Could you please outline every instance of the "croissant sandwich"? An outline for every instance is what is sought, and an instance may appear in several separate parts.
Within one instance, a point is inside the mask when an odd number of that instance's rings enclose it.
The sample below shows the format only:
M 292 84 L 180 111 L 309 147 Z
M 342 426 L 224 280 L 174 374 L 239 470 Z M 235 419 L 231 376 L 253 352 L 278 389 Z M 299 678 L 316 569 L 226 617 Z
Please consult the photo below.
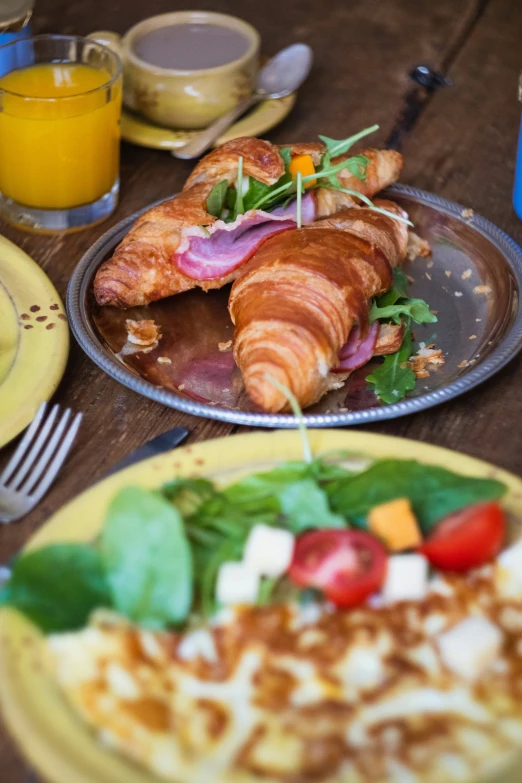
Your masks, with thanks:
M 277 412 L 287 409 L 287 398 L 271 380 L 273 378 L 292 391 L 302 408 L 312 405 L 327 391 L 331 382 L 331 371 L 338 368 L 341 351 L 353 327 L 357 325 L 361 337 L 370 337 L 369 354 L 359 350 L 358 364 L 348 352 L 344 369 L 350 371 L 367 362 L 373 354 L 379 331 L 378 322 L 369 328 L 369 300 L 387 291 L 392 286 L 392 270 L 404 260 L 408 241 L 407 224 L 366 208 L 355 207 L 342 210 L 332 218 L 320 220 L 308 227 L 278 235 L 267 240 L 242 269 L 230 292 L 229 309 L 235 327 L 234 352 L 236 363 L 241 370 L 247 394 L 264 411 Z M 375 201 L 376 206 L 405 219 L 407 214 L 393 202 Z
M 374 128 L 340 142 L 325 138 L 322 142 L 277 147 L 269 142 L 253 138 L 240 138 L 225 144 L 202 159 L 189 177 L 181 194 L 143 213 L 110 258 L 100 268 L 94 281 L 94 293 L 99 304 L 124 308 L 146 304 L 197 287 L 204 290 L 219 288 L 235 279 L 246 262 L 269 238 L 295 228 L 297 223 L 311 224 L 314 220 L 330 216 L 344 206 L 356 204 L 359 199 L 368 199 L 397 179 L 402 166 L 402 156 L 394 151 L 369 149 L 354 157 L 348 151 L 353 143 Z M 297 218 L 296 177 L 303 182 L 304 193 Z

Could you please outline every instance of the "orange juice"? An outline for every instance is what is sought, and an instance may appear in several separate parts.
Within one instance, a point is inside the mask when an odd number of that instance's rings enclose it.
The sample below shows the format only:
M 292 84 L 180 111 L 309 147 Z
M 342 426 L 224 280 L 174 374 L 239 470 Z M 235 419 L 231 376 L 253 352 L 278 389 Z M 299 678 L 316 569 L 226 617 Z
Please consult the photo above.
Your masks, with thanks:
M 14 70 L 0 78 L 0 191 L 6 197 L 26 206 L 41 209 L 66 209 L 92 203 L 110 191 L 118 178 L 121 98 L 121 79 L 110 85 L 110 73 L 83 64 L 67 63 L 48 63 Z

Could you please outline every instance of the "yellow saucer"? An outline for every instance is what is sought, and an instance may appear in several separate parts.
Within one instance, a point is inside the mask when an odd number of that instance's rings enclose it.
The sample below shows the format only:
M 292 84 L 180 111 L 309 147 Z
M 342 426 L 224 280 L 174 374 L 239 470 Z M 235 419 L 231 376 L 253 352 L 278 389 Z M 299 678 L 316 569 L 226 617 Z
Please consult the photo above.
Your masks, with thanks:
M 0 693 L 3 716 L 13 735 L 30 761 L 46 780 L 56 783 L 158 783 L 159 778 L 103 746 L 71 710 L 46 670 L 42 634 L 18 612 L 5 608 L 0 610 Z M 59 511 L 31 540 L 28 548 L 33 549 L 58 542 L 91 541 L 99 534 L 108 504 L 118 490 L 125 486 L 139 485 L 150 488 L 157 487 L 176 476 L 208 476 L 222 483 L 234 481 L 251 472 L 266 470 L 281 461 L 302 459 L 303 453 L 299 433 L 294 430 L 232 436 L 182 448 L 147 460 L 117 473 L 83 493 Z M 374 458 L 393 457 L 411 458 L 471 476 L 497 478 L 507 484 L 508 492 L 502 504 L 515 519 L 522 519 L 522 481 L 513 475 L 480 461 L 455 452 L 418 442 L 357 431 L 313 430 L 308 433 L 313 454 L 318 455 L 327 451 L 344 449 L 367 454 Z M 503 778 L 501 783 L 520 783 L 520 771 L 516 769 Z
M 122 140 L 149 148 L 171 150 L 181 147 L 194 137 L 199 131 L 175 130 L 156 125 L 148 120 L 124 108 L 122 113 L 121 124 Z M 267 131 L 282 121 L 290 112 L 296 102 L 296 94 L 294 93 L 284 98 L 265 101 L 259 104 L 251 111 L 230 127 L 216 142 L 215 146 L 219 146 L 225 142 L 241 136 L 258 136 Z
M 41 403 L 52 396 L 62 377 L 67 360 L 69 344 L 69 332 L 63 305 L 53 285 L 39 266 L 17 246 L 0 235 L 0 448 L 22 431 L 32 420 Z

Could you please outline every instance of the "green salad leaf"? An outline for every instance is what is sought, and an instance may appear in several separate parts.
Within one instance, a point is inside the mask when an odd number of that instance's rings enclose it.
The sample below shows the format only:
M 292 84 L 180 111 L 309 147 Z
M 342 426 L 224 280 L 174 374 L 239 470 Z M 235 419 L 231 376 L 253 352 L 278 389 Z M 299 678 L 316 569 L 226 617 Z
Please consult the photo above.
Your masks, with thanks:
M 206 201 L 206 211 L 211 215 L 217 218 L 220 218 L 225 204 L 228 188 L 228 181 L 224 179 L 214 185 Z
M 282 511 L 285 517 L 285 524 L 295 535 L 309 529 L 332 528 L 346 528 L 346 522 L 343 517 L 332 512 L 329 507 L 328 498 L 324 490 L 320 488 L 314 480 L 308 478 L 288 485 L 281 493 L 279 498 Z
M 507 487 L 497 480 L 475 478 L 456 474 L 438 466 L 422 464 L 412 460 L 386 459 L 377 462 L 363 472 L 347 479 L 335 481 L 327 485 L 326 492 L 333 511 L 344 516 L 353 524 L 359 527 L 367 528 L 367 515 L 374 506 L 402 497 L 409 499 L 422 530 L 426 534 L 444 517 L 469 505 L 499 499 L 505 494 Z
M 399 267 L 396 267 L 393 271 L 393 280 L 391 288 L 384 294 L 378 297 L 374 300 L 378 307 L 383 308 L 396 304 L 397 301 L 401 299 L 409 299 L 409 283 L 408 278 L 404 271 Z
M 161 629 L 170 624 L 179 624 L 185 620 L 191 607 L 193 582 L 191 550 L 184 530 L 182 517 L 177 509 L 158 493 L 135 487 L 130 487 L 120 491 L 110 504 L 101 537 L 100 548 L 114 607 L 127 617 L 146 628 Z
M 384 294 L 374 299 L 370 312 L 370 322 L 377 320 L 391 320 L 398 325 L 404 316 L 419 324 L 437 322 L 437 316 L 430 311 L 428 304 L 421 298 L 410 298 L 408 290 L 409 283 L 406 275 L 403 270 L 397 267 L 393 273 L 393 280 L 391 288 Z
M 212 482 L 203 478 L 180 478 L 168 482 L 161 487 L 161 492 L 170 502 L 174 504 L 183 516 L 188 516 L 194 513 L 201 504 L 216 494 L 216 490 Z
M 319 139 L 325 144 L 326 150 L 325 162 L 330 163 L 331 158 L 340 155 L 346 154 L 353 146 L 356 142 L 368 135 L 378 130 L 379 126 L 375 124 L 348 138 L 341 140 L 335 140 L 323 135 L 319 135 Z
M 411 355 L 412 345 L 411 324 L 406 321 L 403 341 L 400 349 L 395 353 L 384 357 L 384 361 L 365 379 L 373 388 L 376 395 L 386 404 L 392 404 L 405 397 L 407 393 L 416 387 L 416 375 L 407 363 Z
M 401 323 L 402 318 L 407 317 L 416 323 L 420 324 L 437 322 L 437 318 L 435 314 L 431 312 L 427 303 L 423 299 L 415 298 L 400 301 L 396 304 L 385 306 L 380 306 L 374 299 L 370 312 L 370 322 L 377 320 L 390 320 L 397 324 Z
M 82 628 L 86 623 L 91 612 L 99 607 L 111 607 L 111 599 L 99 552 L 88 544 L 64 543 L 44 547 L 21 555 L 14 563 L 10 579 L 0 593 L 0 605 L 9 605 L 24 613 L 33 622 L 46 633 L 72 631 Z

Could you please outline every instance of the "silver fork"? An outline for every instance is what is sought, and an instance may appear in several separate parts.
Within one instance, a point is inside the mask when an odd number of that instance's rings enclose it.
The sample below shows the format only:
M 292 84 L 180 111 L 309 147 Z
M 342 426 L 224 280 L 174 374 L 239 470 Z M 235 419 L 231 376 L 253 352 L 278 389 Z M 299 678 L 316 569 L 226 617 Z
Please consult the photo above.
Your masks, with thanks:
M 27 430 L 11 459 L 0 477 L 0 522 L 9 523 L 24 516 L 35 507 L 45 494 L 56 477 L 70 450 L 78 431 L 82 417 L 81 413 L 73 415 L 71 409 L 66 409 L 62 414 L 59 405 L 54 405 L 47 414 L 47 403 L 42 403 L 35 418 Z

